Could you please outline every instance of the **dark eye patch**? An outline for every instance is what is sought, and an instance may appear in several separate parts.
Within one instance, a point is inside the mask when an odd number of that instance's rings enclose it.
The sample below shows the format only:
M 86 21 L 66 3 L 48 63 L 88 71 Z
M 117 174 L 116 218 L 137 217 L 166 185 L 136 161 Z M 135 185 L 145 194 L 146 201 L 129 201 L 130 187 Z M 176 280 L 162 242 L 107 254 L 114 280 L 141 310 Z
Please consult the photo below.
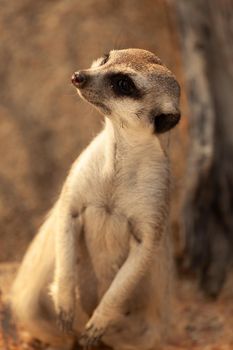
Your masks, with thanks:
M 108 79 L 110 83 L 110 85 L 116 96 L 123 97 L 129 97 L 134 99 L 138 99 L 142 98 L 143 95 L 141 91 L 137 88 L 135 84 L 129 75 L 122 73 L 113 73 L 108 75 Z

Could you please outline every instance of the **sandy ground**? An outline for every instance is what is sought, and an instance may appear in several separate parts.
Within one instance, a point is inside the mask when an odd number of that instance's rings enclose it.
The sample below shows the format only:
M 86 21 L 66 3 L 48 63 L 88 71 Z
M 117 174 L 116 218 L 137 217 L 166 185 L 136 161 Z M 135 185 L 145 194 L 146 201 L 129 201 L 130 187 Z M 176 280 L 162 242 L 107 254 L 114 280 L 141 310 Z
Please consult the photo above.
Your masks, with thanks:
M 175 289 L 173 307 L 173 319 L 171 327 L 171 335 L 167 343 L 161 350 L 233 350 L 233 276 L 231 276 L 220 297 L 217 301 L 208 300 L 202 296 L 194 281 L 187 278 L 183 279 L 177 279 Z M 35 350 L 42 349 L 36 341 L 30 345 L 25 343 L 20 340 L 15 327 L 12 322 L 7 305 L 7 300 L 12 280 L 17 270 L 17 264 L 0 264 L 0 286 L 1 290 L 0 313 L 1 328 L 0 331 L 0 350 Z

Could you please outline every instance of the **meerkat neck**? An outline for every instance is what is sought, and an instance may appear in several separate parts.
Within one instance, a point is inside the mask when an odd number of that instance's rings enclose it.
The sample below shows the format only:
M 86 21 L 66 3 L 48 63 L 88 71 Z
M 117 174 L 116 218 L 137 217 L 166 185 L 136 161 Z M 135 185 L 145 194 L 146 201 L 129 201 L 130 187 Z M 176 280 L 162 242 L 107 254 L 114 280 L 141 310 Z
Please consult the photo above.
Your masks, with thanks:
M 116 164 L 115 159 L 116 159 L 117 147 L 117 142 L 115 138 L 115 135 L 114 128 L 111 122 L 108 118 L 105 118 L 105 126 L 104 130 L 105 140 L 105 150 L 104 154 L 105 160 L 104 169 L 103 169 L 105 176 L 110 177 L 112 176 L 115 171 Z
M 125 125 L 121 125 L 118 123 L 113 121 L 106 117 L 105 120 L 105 130 L 107 138 L 111 144 L 113 143 L 115 144 L 114 149 L 116 148 L 117 153 L 124 154 L 124 150 L 127 153 L 130 148 L 135 147 L 142 147 L 146 145 L 157 145 L 158 141 L 154 135 L 149 128 L 132 128 Z
M 126 153 L 127 153 L 130 146 L 130 141 L 123 129 L 122 127 L 113 122 L 107 118 L 105 118 L 105 134 L 106 138 L 105 151 L 106 160 L 115 166 L 118 163 L 121 158 L 125 157 Z
M 105 118 L 105 126 L 104 130 L 105 136 L 105 165 L 104 170 L 106 175 L 110 176 L 120 167 L 122 162 L 129 158 L 133 152 L 137 149 L 139 154 L 139 148 L 143 149 L 148 148 L 154 148 L 154 145 L 158 149 L 159 142 L 156 137 L 147 130 L 138 132 L 137 130 L 130 130 L 129 128 L 120 126 L 116 123 L 112 122 L 109 118 Z

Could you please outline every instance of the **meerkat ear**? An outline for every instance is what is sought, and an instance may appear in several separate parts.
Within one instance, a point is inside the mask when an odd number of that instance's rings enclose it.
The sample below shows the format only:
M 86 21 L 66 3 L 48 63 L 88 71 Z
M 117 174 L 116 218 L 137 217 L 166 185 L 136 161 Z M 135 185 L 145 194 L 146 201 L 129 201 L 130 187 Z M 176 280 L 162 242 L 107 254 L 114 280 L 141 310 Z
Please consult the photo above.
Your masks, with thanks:
M 179 122 L 180 118 L 180 114 L 181 113 L 177 112 L 175 113 L 174 113 L 154 115 L 152 119 L 153 120 L 154 128 L 154 132 L 157 133 L 163 133 L 168 131 L 174 127 Z

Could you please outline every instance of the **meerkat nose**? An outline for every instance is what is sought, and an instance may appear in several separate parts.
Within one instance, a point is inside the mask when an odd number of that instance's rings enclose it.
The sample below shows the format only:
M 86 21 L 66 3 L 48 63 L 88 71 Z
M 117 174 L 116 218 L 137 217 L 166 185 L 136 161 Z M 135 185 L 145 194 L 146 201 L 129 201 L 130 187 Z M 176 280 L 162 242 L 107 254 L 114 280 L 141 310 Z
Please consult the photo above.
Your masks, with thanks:
M 72 76 L 71 80 L 75 87 L 80 88 L 84 86 L 87 80 L 87 76 L 82 72 L 75 72 Z

